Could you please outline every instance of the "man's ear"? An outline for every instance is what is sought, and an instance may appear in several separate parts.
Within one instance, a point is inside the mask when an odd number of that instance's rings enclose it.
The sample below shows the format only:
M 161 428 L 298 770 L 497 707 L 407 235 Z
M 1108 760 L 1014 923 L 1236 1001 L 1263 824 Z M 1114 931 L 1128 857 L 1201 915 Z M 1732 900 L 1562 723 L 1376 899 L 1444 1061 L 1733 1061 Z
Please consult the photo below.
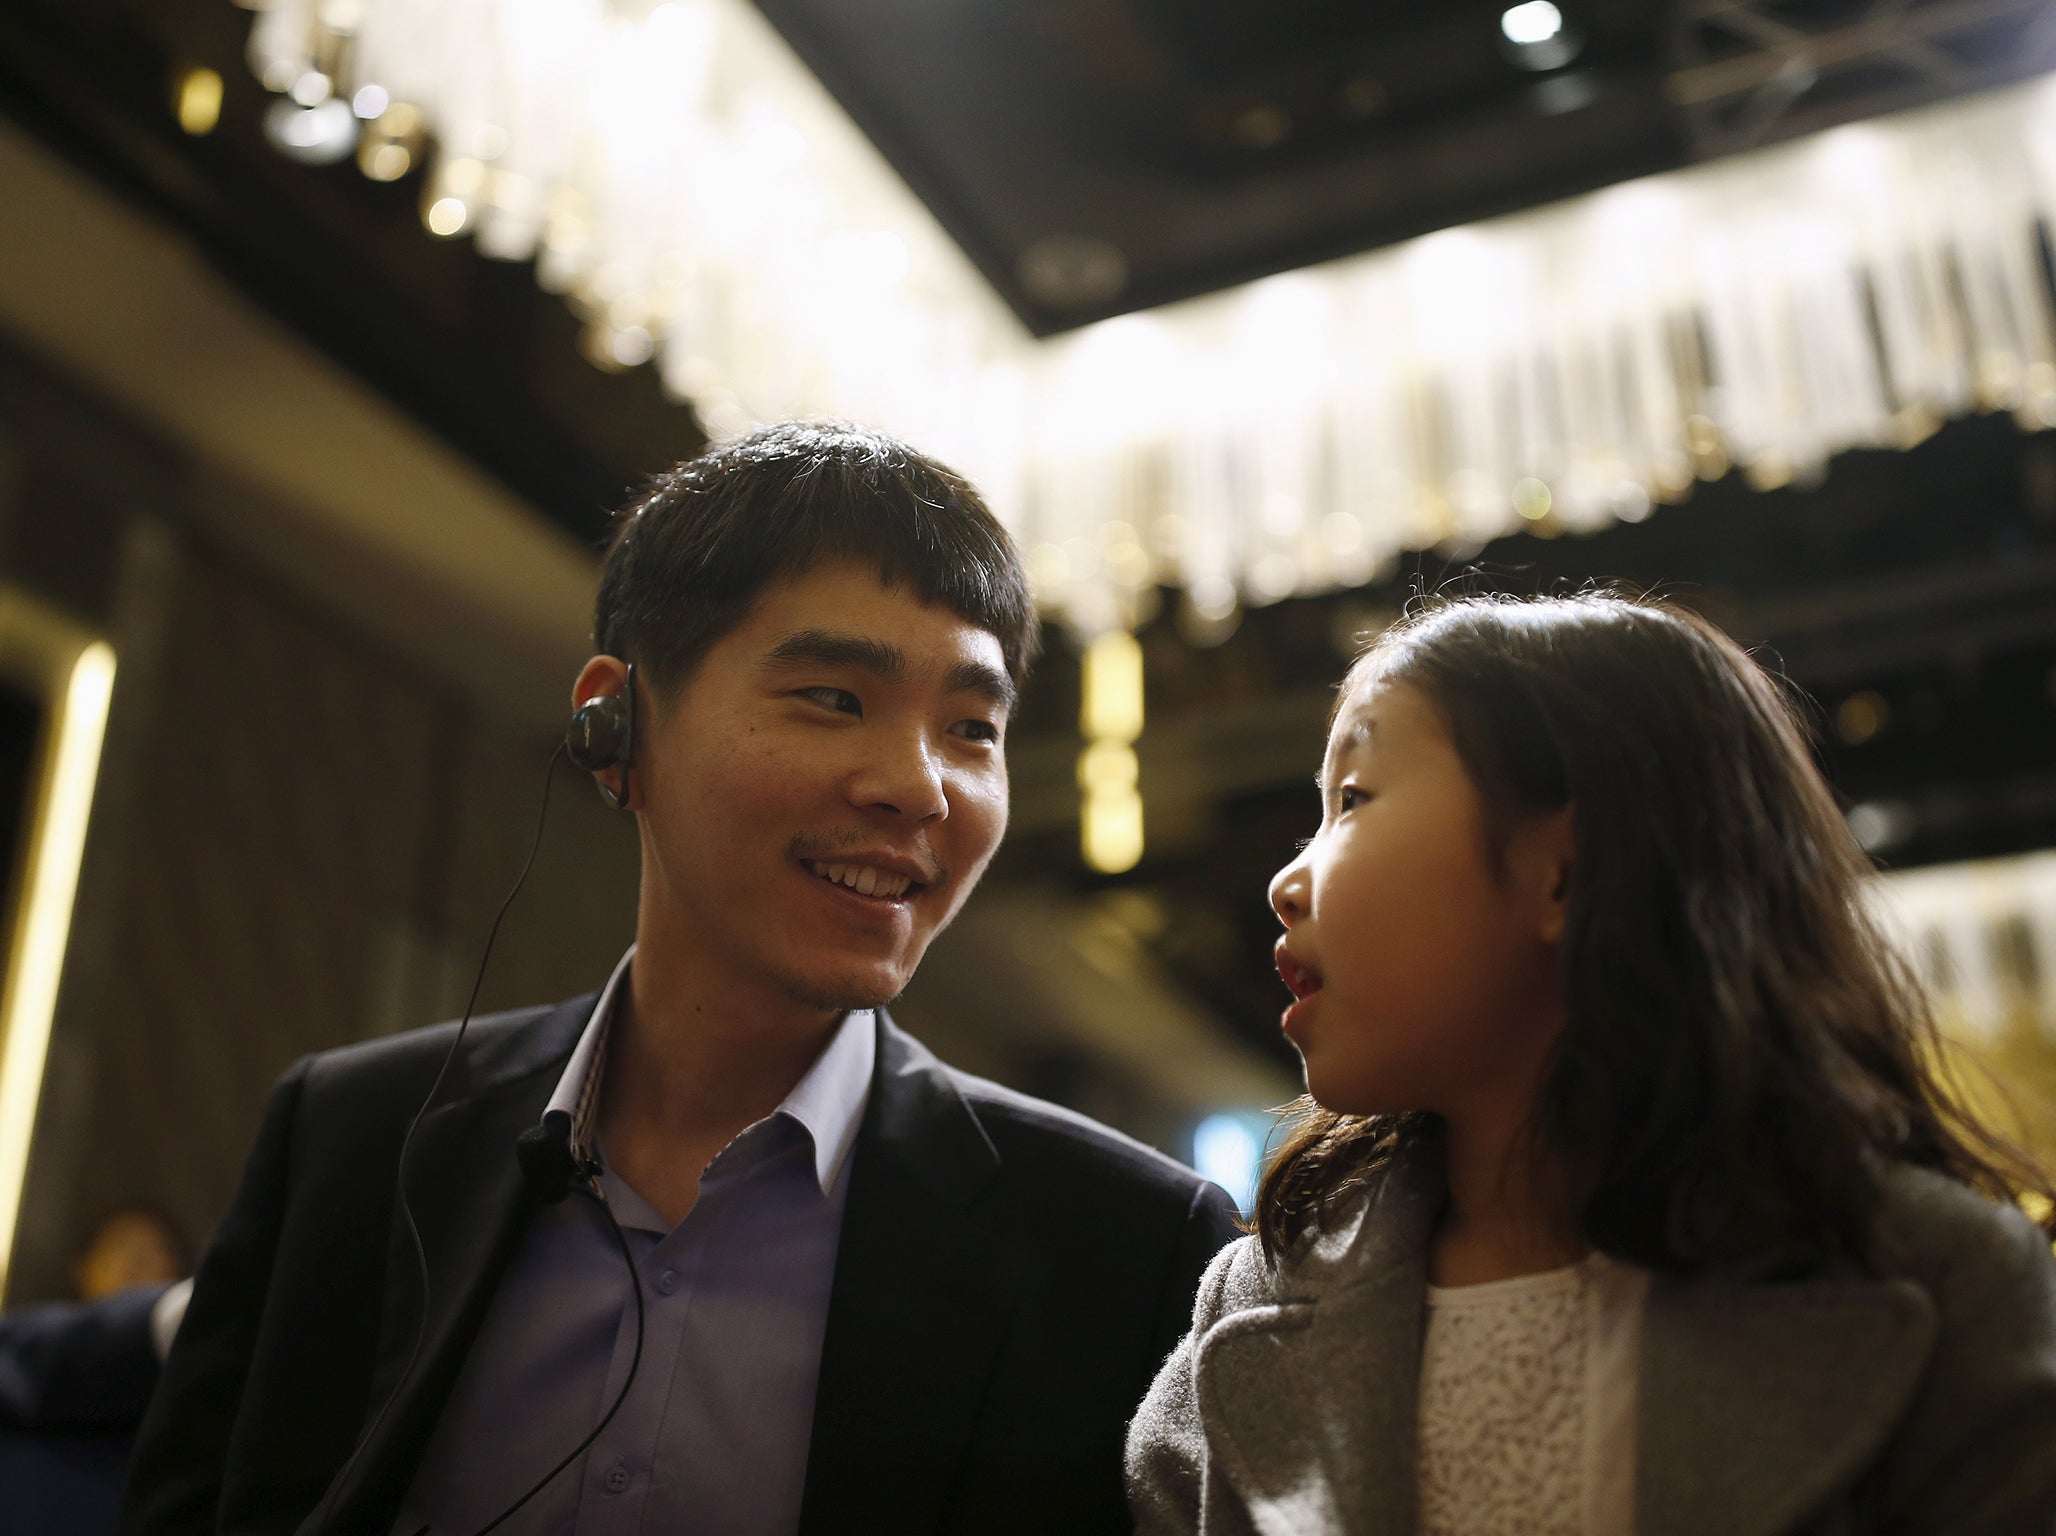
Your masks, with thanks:
M 604 654 L 593 655 L 584 665 L 575 679 L 571 695 L 571 708 L 575 710 L 593 697 L 619 694 L 625 685 L 628 665 L 620 658 Z
M 1513 833 L 1508 852 L 1508 864 L 1519 890 L 1528 898 L 1534 918 L 1536 935 L 1543 943 L 1560 944 L 1567 930 L 1567 912 L 1575 857 L 1576 835 L 1574 807 L 1567 805 L 1526 818 Z
M 594 697 L 621 695 L 628 686 L 628 665 L 623 659 L 599 653 L 585 663 L 574 682 L 571 702 L 573 712 Z M 622 808 L 631 811 L 641 810 L 640 796 L 633 776 L 624 765 L 596 771 L 592 776 L 610 792 L 610 799 L 626 794 L 626 801 Z M 644 700 L 636 700 L 639 707 Z

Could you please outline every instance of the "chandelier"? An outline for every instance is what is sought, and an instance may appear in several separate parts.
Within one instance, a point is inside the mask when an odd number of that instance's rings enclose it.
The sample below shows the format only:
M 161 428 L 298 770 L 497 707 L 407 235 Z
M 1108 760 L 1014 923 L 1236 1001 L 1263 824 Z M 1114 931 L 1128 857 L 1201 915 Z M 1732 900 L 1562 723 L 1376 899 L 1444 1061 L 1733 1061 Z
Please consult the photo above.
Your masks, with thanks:
M 1088 636 L 1134 624 L 1174 587 L 1197 634 L 1225 631 L 1239 606 L 1373 580 L 1405 550 L 1434 547 L 1459 557 L 1514 529 L 1553 537 L 1638 518 L 1736 466 L 1763 488 L 1819 476 L 1831 454 L 1857 445 L 1912 445 L 1953 414 L 2005 408 L 2031 429 L 2056 424 L 2056 345 L 2038 232 L 2056 213 L 2056 87 L 2042 79 L 1591 194 L 1039 341 L 1029 336 L 854 125 L 745 0 L 271 0 L 251 29 L 251 66 L 281 96 L 282 142 L 319 137 L 308 113 L 341 125 L 365 174 L 395 180 L 426 159 L 421 212 L 429 231 L 533 268 L 586 321 L 585 351 L 601 367 L 653 366 L 717 438 L 790 415 L 850 417 L 900 433 L 972 473 L 1023 544 L 1044 606 Z

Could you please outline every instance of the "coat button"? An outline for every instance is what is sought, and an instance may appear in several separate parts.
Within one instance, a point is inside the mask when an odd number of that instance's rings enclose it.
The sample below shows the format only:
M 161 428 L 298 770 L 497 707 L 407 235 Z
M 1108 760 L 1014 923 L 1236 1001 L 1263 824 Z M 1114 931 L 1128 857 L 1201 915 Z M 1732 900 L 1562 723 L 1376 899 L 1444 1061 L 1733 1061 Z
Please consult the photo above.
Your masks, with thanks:
M 605 1485 L 609 1494 L 618 1494 L 625 1490 L 630 1480 L 630 1473 L 625 1464 L 618 1463 L 606 1473 Z
M 678 1284 L 678 1276 L 675 1269 L 666 1268 L 656 1277 L 655 1287 L 660 1294 L 668 1296 L 674 1293 Z

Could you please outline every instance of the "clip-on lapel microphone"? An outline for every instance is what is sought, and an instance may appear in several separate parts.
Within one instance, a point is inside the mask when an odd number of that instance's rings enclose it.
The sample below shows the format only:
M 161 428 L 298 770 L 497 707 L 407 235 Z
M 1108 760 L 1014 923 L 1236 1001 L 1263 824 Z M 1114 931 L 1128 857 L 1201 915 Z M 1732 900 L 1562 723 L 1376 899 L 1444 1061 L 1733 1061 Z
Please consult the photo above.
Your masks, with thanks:
M 526 1188 L 542 1204 L 557 1204 L 567 1197 L 574 1183 L 596 1182 L 603 1168 L 595 1158 L 578 1156 L 571 1146 L 571 1116 L 560 1110 L 547 1112 L 542 1122 L 522 1130 L 514 1145 Z

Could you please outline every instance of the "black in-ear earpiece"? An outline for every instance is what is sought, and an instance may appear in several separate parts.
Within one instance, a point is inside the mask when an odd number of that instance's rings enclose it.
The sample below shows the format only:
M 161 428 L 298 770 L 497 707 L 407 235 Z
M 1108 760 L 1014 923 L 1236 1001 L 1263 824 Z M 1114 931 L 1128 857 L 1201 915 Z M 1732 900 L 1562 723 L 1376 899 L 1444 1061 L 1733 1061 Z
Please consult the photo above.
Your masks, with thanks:
M 595 773 L 616 765 L 622 768 L 622 788 L 618 792 L 601 782 L 601 794 L 617 809 L 626 809 L 628 796 L 627 773 L 634 758 L 636 710 L 635 691 L 635 665 L 630 663 L 621 693 L 596 696 L 585 701 L 572 715 L 565 734 L 567 756 L 579 768 Z

